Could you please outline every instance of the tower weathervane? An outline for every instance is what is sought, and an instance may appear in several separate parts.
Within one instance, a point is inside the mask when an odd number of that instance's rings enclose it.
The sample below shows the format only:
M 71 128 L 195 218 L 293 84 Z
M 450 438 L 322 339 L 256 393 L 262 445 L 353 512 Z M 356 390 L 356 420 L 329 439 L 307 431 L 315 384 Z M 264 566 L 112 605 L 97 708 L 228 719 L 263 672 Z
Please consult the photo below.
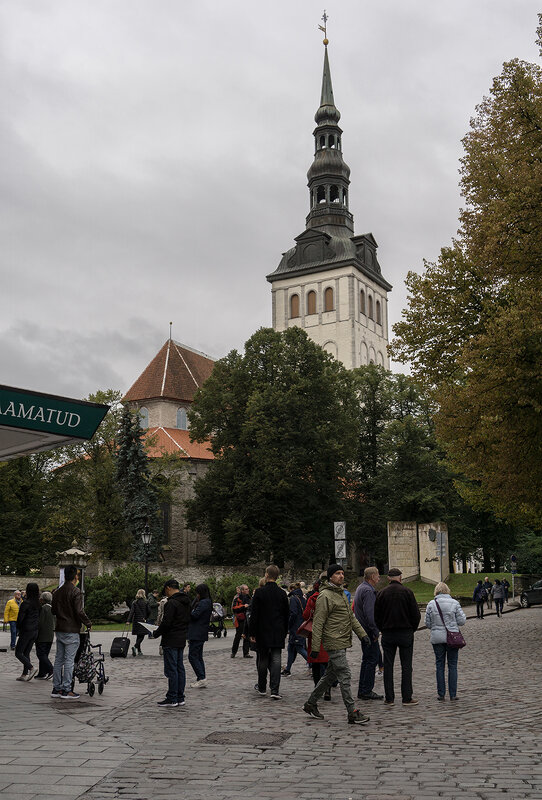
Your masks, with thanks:
M 327 47 L 328 43 L 327 34 L 327 21 L 329 17 L 326 13 L 325 8 L 324 11 L 322 18 L 321 18 L 324 24 L 322 27 L 322 25 L 318 25 L 319 30 L 321 30 L 324 34 L 323 44 Z

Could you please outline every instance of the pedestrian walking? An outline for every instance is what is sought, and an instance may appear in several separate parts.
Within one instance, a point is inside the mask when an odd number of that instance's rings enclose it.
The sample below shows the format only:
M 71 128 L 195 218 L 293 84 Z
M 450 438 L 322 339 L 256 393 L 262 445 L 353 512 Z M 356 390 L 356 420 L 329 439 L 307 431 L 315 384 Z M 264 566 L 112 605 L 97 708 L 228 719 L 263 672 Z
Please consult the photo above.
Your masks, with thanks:
M 420 612 L 413 592 L 402 584 L 402 572 L 396 568 L 388 570 L 389 585 L 377 594 L 374 610 L 375 623 L 381 632 L 384 665 L 384 675 L 385 705 L 389 707 L 394 705 L 395 696 L 393 674 L 395 657 L 398 649 L 401 663 L 401 693 L 403 706 L 413 706 L 418 704 L 418 700 L 413 697 L 412 678 L 412 665 L 414 638 L 414 633 L 418 626 L 421 618 Z
M 261 695 L 266 695 L 268 672 L 271 699 L 280 701 L 281 654 L 288 630 L 289 608 L 287 595 L 276 583 L 280 571 L 276 565 L 272 564 L 266 568 L 265 574 L 266 584 L 255 591 L 252 601 L 248 632 L 250 639 L 256 647 L 258 680 L 254 688 Z
M 47 680 L 53 677 L 53 666 L 49 658 L 49 654 L 51 649 L 54 637 L 54 618 L 51 605 L 52 601 L 52 594 L 49 592 L 42 592 L 40 596 L 40 607 L 38 625 L 38 632 L 35 646 L 39 664 L 38 674 L 35 676 L 35 680 Z
M 147 623 L 155 625 L 157 620 L 160 597 L 160 593 L 156 588 L 147 596 L 147 606 L 148 610 Z M 152 633 L 148 633 L 148 638 L 153 638 Z
M 492 591 L 492 596 L 495 601 L 496 613 L 498 618 L 502 617 L 503 608 L 505 596 L 505 591 L 504 587 L 499 579 L 496 579 L 491 591 Z
M 196 596 L 191 608 L 188 636 L 189 643 L 188 660 L 196 676 L 196 681 L 190 684 L 190 688 L 202 688 L 207 686 L 206 672 L 203 657 L 204 644 L 208 639 L 209 625 L 213 608 L 213 606 L 208 585 L 203 583 L 196 586 Z
M 37 583 L 28 583 L 26 589 L 26 598 L 21 602 L 17 619 L 17 640 L 15 650 L 15 656 L 23 665 L 23 671 L 20 677 L 15 680 L 21 681 L 30 681 L 37 672 L 30 659 L 30 654 L 38 634 L 38 627 L 40 607 L 39 600 L 39 588 Z
M 502 581 L 502 585 L 504 589 L 504 595 L 505 603 L 508 604 L 509 598 L 509 594 L 510 584 L 509 582 L 506 578 Z
M 304 712 L 317 719 L 324 719 L 318 708 L 318 701 L 337 680 L 341 690 L 342 698 L 347 710 L 348 724 L 362 724 L 368 722 L 369 718 L 361 713 L 356 707 L 351 692 L 351 675 L 345 651 L 352 646 L 352 630 L 356 633 L 359 639 L 368 638 L 366 633 L 356 618 L 343 591 L 344 571 L 339 564 L 331 564 L 327 571 L 327 581 L 321 585 L 315 608 L 313 623 L 311 647 L 311 658 L 317 659 L 322 643 L 329 656 L 328 666 L 325 673 L 313 690 L 303 707 Z
M 141 644 L 148 632 L 140 623 L 146 621 L 148 617 L 148 607 L 146 597 L 145 589 L 138 589 L 134 600 L 131 605 L 130 612 L 128 618 L 128 622 L 132 622 L 132 635 L 136 636 L 135 644 L 132 648 L 132 654 L 134 658 L 138 655 L 142 655 Z
M 78 581 L 78 568 L 74 565 L 68 565 L 64 571 L 65 582 L 53 592 L 52 603 L 52 612 L 55 617 L 56 647 L 56 652 L 53 670 L 53 686 L 51 697 L 72 700 L 78 700 L 80 695 L 72 690 L 73 669 L 75 657 L 80 645 L 80 631 L 83 624 L 90 629 L 92 624 L 83 609 L 83 604 L 81 592 L 77 585 Z
M 485 588 L 486 596 L 487 607 L 490 611 L 492 607 L 492 601 L 493 597 L 492 592 L 493 584 L 487 575 L 484 579 L 483 584 L 484 590 Z
M 364 580 L 357 588 L 354 597 L 354 614 L 367 633 L 370 643 L 361 642 L 362 652 L 362 660 L 360 671 L 357 698 L 365 700 L 383 700 L 383 695 L 374 692 L 375 675 L 380 655 L 380 648 L 379 643 L 380 633 L 374 618 L 374 609 L 376 598 L 376 587 L 379 583 L 380 577 L 378 568 L 373 565 L 364 569 Z
M 321 643 L 316 657 L 313 653 L 312 648 L 312 631 L 309 631 L 307 638 L 307 661 L 310 666 L 314 684 L 316 687 L 324 674 L 329 660 L 329 655 Z M 315 608 L 319 593 L 319 588 L 321 583 L 327 576 L 325 572 L 320 575 L 319 580 L 313 583 L 313 588 L 307 600 L 305 608 L 303 612 L 303 619 L 313 621 Z M 331 687 L 324 694 L 324 701 L 331 701 Z
M 482 580 L 478 580 L 477 584 L 474 589 L 473 594 L 473 599 L 476 603 L 477 619 L 484 619 L 484 605 L 487 596 L 487 592 Z
M 4 623 L 9 624 L 10 632 L 10 649 L 15 651 L 17 635 L 17 619 L 19 611 L 19 608 L 22 602 L 21 590 L 15 590 L 13 597 L 8 600 L 4 609 Z
M 287 676 L 291 675 L 291 668 L 298 654 L 307 662 L 307 651 L 305 647 L 305 638 L 297 635 L 297 631 L 303 621 L 303 613 L 306 602 L 299 582 L 290 584 L 288 597 L 289 601 L 288 644 L 287 651 L 287 665 L 280 675 Z
M 168 600 L 164 606 L 163 617 L 158 628 L 153 633 L 154 638 L 162 637 L 161 647 L 162 646 L 164 666 L 164 674 L 168 681 L 168 688 L 165 699 L 157 703 L 158 707 L 171 708 L 185 705 L 185 693 L 186 675 L 183 660 L 183 654 L 190 617 L 190 601 L 188 595 L 181 591 L 179 583 L 176 579 L 169 579 L 164 586 L 164 594 Z
M 248 585 L 245 584 L 240 587 L 240 592 L 233 603 L 233 608 L 235 632 L 231 653 L 231 658 L 235 658 L 241 641 L 242 640 L 243 658 L 252 658 L 249 652 L 250 647 L 248 633 L 246 630 L 246 618 L 251 602 Z
M 466 617 L 458 601 L 451 597 L 449 587 L 443 582 L 439 582 L 434 589 L 435 599 L 428 603 L 425 616 L 425 625 L 430 631 L 430 640 L 435 654 L 436 668 L 436 677 L 438 700 L 444 701 L 446 693 L 445 668 L 447 661 L 448 667 L 448 690 L 451 701 L 455 701 L 457 697 L 458 673 L 457 669 L 459 649 L 447 644 L 447 631 L 458 631 L 460 626 L 465 625 Z

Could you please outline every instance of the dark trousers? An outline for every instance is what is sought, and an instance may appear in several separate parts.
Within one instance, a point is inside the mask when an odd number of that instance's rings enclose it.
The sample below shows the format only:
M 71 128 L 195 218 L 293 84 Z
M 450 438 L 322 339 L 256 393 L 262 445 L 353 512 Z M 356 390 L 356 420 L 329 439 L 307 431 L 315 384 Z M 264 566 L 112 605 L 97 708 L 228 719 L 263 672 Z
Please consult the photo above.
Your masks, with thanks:
M 39 668 L 38 677 L 44 677 L 53 674 L 53 666 L 49 658 L 49 654 L 52 646 L 52 641 L 50 642 L 36 642 L 35 646 L 36 648 L 36 653 L 39 663 Z
M 32 664 L 29 657 L 33 645 L 37 635 L 37 632 L 21 633 L 17 640 L 15 652 L 15 656 L 23 665 L 23 674 L 27 674 L 32 668 Z
M 203 659 L 203 653 L 204 641 L 191 641 L 189 642 L 188 659 L 190 664 L 195 674 L 198 681 L 206 678 L 205 665 Z
M 311 666 L 312 675 L 314 684 L 316 686 L 325 673 L 327 667 L 327 663 L 316 663 L 312 662 L 310 666 Z
M 412 666 L 414 635 L 413 630 L 403 629 L 390 629 L 382 632 L 382 644 L 384 663 L 384 679 L 385 699 L 392 702 L 395 698 L 393 672 L 395 656 L 398 648 L 401 665 L 401 693 L 403 702 L 409 702 L 412 698 Z
M 144 633 L 140 634 L 136 634 L 136 641 L 134 646 L 137 651 L 141 652 L 141 644 L 143 641 L 146 635 L 147 634 Z
M 483 599 L 481 600 L 477 600 L 476 603 L 477 617 L 480 618 L 484 618 L 484 601 Z
M 258 689 L 265 693 L 267 684 L 267 673 L 269 670 L 269 681 L 271 693 L 278 693 L 280 683 L 281 661 L 281 648 L 257 649 Z
M 236 656 L 239 646 L 241 639 L 242 641 L 243 656 L 249 655 L 249 649 L 250 645 L 249 641 L 248 636 L 242 639 L 243 634 L 245 631 L 245 620 L 239 622 L 237 629 L 236 627 L 235 635 L 232 646 L 232 654 Z
M 497 616 L 501 616 L 502 614 L 504 602 L 504 598 L 495 598 L 495 604 Z
M 178 648 L 162 646 L 164 663 L 164 674 L 168 681 L 168 690 L 166 696 L 166 700 L 173 702 L 179 702 L 184 701 L 184 696 L 186 680 L 185 670 L 183 660 L 183 652 L 184 648 Z
M 10 645 L 11 649 L 14 649 L 16 645 L 17 631 L 17 622 L 15 621 L 11 621 L 9 622 L 10 630 Z
M 358 690 L 358 697 L 361 695 L 368 695 L 374 690 L 375 676 L 375 672 L 379 661 L 380 651 L 378 640 L 367 644 L 361 641 L 362 653 L 362 660 L 359 679 Z

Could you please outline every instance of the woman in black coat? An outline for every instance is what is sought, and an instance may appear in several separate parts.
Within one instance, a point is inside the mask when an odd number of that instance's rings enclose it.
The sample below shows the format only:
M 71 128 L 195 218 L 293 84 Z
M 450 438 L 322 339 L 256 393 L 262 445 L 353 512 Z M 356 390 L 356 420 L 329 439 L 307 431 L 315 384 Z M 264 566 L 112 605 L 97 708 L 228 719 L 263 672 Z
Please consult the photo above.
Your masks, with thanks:
M 196 597 L 192 605 L 188 633 L 189 646 L 188 659 L 196 676 L 196 681 L 190 684 L 191 688 L 202 688 L 207 685 L 205 667 L 203 659 L 203 650 L 204 644 L 208 639 L 208 631 L 213 607 L 209 589 L 206 584 L 201 584 L 196 587 Z
M 29 657 L 34 643 L 37 638 L 40 607 L 39 600 L 39 588 L 37 583 L 29 583 L 26 588 L 26 596 L 20 606 L 17 621 L 17 634 L 18 636 L 15 651 L 15 656 L 23 665 L 23 673 L 15 680 L 24 681 L 30 681 L 37 672 L 37 668 L 33 667 Z
M 139 589 L 136 594 L 136 597 L 131 607 L 128 621 L 132 623 L 132 635 L 136 635 L 136 641 L 135 646 L 132 646 L 132 655 L 135 657 L 142 654 L 141 648 L 141 644 L 148 631 L 138 623 L 146 621 L 148 616 L 148 608 L 145 591 L 144 589 Z

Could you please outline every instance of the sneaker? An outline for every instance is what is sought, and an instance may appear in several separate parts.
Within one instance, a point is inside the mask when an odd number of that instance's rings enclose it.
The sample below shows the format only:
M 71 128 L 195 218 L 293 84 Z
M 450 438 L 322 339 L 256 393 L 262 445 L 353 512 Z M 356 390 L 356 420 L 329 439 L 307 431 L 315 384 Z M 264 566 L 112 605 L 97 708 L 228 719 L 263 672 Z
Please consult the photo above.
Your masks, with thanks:
M 450 697 L 450 701 L 456 701 L 458 700 L 457 696 L 453 696 L 455 697 Z
M 362 714 L 358 709 L 354 709 L 353 711 L 348 714 L 348 724 L 366 724 L 371 719 L 367 716 Z
M 407 706 L 411 706 L 418 705 L 419 703 L 418 699 L 412 698 L 408 701 L 402 701 L 402 704 Z
M 50 672 L 50 673 L 46 675 L 44 679 L 47 680 L 48 680 L 52 679 L 53 675 L 53 672 Z
M 15 679 L 18 681 L 26 681 L 27 679 L 27 675 L 23 673 L 18 677 Z
M 243 658 L 246 659 L 252 659 L 253 657 L 252 655 L 248 654 L 247 655 L 243 655 Z
M 60 698 L 62 695 L 62 690 L 54 688 L 53 689 L 50 696 L 53 698 Z
M 203 688 L 207 686 L 207 681 L 206 679 L 202 679 L 194 682 L 190 684 L 190 688 Z
M 303 709 L 308 715 L 314 718 L 322 720 L 325 719 L 323 715 L 320 712 L 316 704 L 312 704 L 308 702 L 305 702 Z
M 157 702 L 158 707 L 171 708 L 176 707 L 180 704 L 179 703 L 175 701 L 170 701 L 166 699 Z
M 445 696 L 438 695 L 438 698 L 437 696 L 438 701 L 445 701 Z
M 393 707 L 394 705 L 394 700 L 384 700 L 384 706 L 389 707 Z
M 384 696 L 378 694 L 373 691 L 372 691 L 368 694 L 358 694 L 358 699 L 367 700 L 383 700 Z
M 136 657 L 137 653 L 136 649 L 133 645 L 132 650 L 132 656 L 135 657 Z
M 259 693 L 261 696 L 265 696 L 266 695 L 266 691 L 265 690 L 263 691 L 260 690 L 258 685 L 257 682 L 254 686 L 255 691 Z
M 61 699 L 76 700 L 80 698 L 80 697 L 81 696 L 73 691 L 66 692 L 68 691 L 63 690 L 61 694 Z
M 281 672 L 281 676 L 289 676 L 291 675 L 291 671 L 284 669 Z
M 232 659 L 236 657 L 236 654 L 232 653 L 231 654 L 230 656 Z
M 272 692 L 270 696 L 272 700 L 280 700 L 282 699 L 282 695 L 277 692 Z
M 37 674 L 38 670 L 37 668 L 33 667 L 29 672 L 25 678 L 26 681 L 30 681 Z
M 184 700 L 179 700 L 177 705 L 180 706 L 184 706 L 185 704 L 185 700 L 183 699 Z

